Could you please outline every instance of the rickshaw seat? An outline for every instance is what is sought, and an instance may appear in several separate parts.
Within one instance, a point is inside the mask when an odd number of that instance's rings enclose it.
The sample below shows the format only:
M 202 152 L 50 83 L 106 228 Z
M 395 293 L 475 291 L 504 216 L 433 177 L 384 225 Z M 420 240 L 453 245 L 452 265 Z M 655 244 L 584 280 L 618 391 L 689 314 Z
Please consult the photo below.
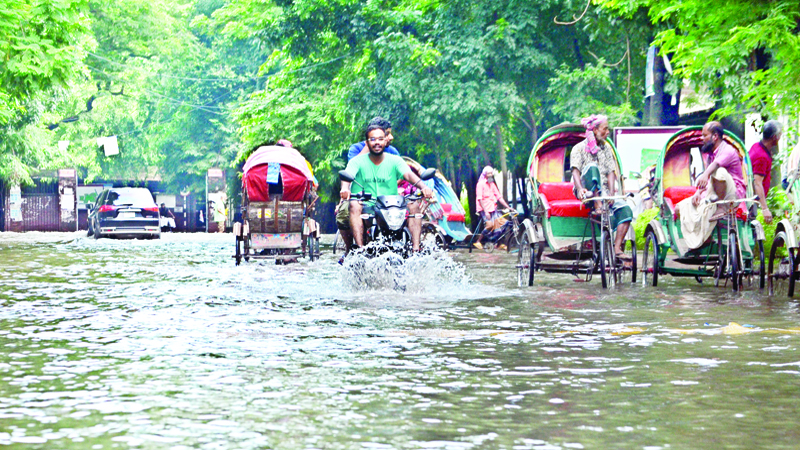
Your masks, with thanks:
M 675 206 L 681 201 L 692 196 L 696 191 L 696 187 L 692 186 L 673 186 L 668 188 L 664 192 L 663 197 L 671 212 L 675 212 Z M 744 203 L 737 206 L 736 215 L 737 219 L 745 221 L 747 220 L 749 215 Z
M 573 184 L 569 182 L 555 182 L 551 183 L 540 183 L 538 191 L 545 201 L 548 217 L 554 216 L 557 217 L 579 217 L 584 218 L 589 216 L 589 209 L 585 207 L 583 203 L 574 196 L 573 189 Z
M 452 205 L 447 203 L 440 203 L 445 215 L 447 221 L 454 222 L 465 222 L 465 214 L 458 213 L 452 212 Z
M 696 187 L 692 186 L 672 186 L 664 190 L 663 195 L 665 199 L 669 199 L 673 205 L 677 205 L 681 201 L 694 195 L 697 189 Z

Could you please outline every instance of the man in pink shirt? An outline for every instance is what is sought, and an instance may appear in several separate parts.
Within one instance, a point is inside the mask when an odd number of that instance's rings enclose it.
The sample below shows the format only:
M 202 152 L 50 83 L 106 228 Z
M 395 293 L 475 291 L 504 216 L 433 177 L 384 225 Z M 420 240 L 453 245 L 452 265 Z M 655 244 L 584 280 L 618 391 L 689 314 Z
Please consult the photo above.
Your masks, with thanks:
M 476 211 L 482 218 L 486 226 L 486 232 L 491 236 L 493 232 L 498 231 L 495 222 L 502 214 L 496 209 L 499 202 L 504 208 L 509 208 L 508 204 L 503 198 L 494 179 L 494 169 L 490 166 L 486 166 L 482 172 L 476 187 Z M 473 244 L 480 249 L 481 246 L 480 241 Z M 497 247 L 502 249 L 503 243 Z
M 771 184 L 772 154 L 777 151 L 779 141 L 782 135 L 782 124 L 775 120 L 770 120 L 763 125 L 762 132 L 762 139 L 751 147 L 749 154 L 754 175 L 754 189 L 755 193 L 759 198 L 759 203 L 766 223 L 771 223 L 773 218 L 771 213 L 768 208 L 766 200 Z
M 746 189 L 743 178 L 742 161 L 737 150 L 724 141 L 724 130 L 720 122 L 709 122 L 703 128 L 701 153 L 706 154 L 711 153 L 710 162 L 705 170 L 696 180 L 697 190 L 693 196 L 680 202 L 677 206 L 681 224 L 681 229 L 686 243 L 691 250 L 701 247 L 711 234 L 717 221 L 722 216 L 735 205 L 726 206 L 722 211 L 718 211 L 716 204 L 701 201 L 713 193 L 720 200 L 732 200 L 746 197 Z
M 697 191 L 692 198 L 693 205 L 697 206 L 701 200 L 709 194 L 708 190 L 712 187 L 719 199 L 724 199 L 731 186 L 727 186 L 723 176 L 717 173 L 720 168 L 725 169 L 732 179 L 735 185 L 736 198 L 744 198 L 746 194 L 746 189 L 743 177 L 742 160 L 737 150 L 724 141 L 724 129 L 719 122 L 713 121 L 706 124 L 702 131 L 703 145 L 701 149 L 701 153 L 711 152 L 711 161 L 706 169 L 696 180 Z M 709 180 L 713 175 L 714 180 L 709 186 Z

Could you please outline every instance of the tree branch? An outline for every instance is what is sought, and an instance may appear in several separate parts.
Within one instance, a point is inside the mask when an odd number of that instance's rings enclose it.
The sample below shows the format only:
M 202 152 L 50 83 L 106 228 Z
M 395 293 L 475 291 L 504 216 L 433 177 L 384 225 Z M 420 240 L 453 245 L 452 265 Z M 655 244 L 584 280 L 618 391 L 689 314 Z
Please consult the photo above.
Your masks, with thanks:
M 578 22 L 584 17 L 588 10 L 591 3 L 591 0 L 587 0 L 587 2 L 586 6 L 583 11 L 579 17 L 575 17 L 575 15 L 573 15 L 573 21 L 569 22 L 560 22 L 557 18 L 557 16 L 553 18 L 554 23 L 558 25 L 573 25 Z

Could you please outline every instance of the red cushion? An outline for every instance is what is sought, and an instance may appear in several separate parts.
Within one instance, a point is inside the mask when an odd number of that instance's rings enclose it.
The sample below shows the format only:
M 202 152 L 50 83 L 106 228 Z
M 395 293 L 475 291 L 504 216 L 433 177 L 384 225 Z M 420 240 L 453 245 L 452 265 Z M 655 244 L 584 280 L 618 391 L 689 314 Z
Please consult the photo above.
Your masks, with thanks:
M 749 215 L 744 203 L 741 203 L 738 207 L 736 211 L 736 215 L 737 219 L 745 221 L 747 220 Z
M 692 186 L 673 186 L 668 188 L 664 192 L 664 197 L 670 199 L 673 205 L 677 205 L 681 201 L 694 195 L 696 191 L 696 187 Z
M 548 211 L 549 216 L 562 217 L 588 217 L 589 213 L 589 209 L 582 204 L 579 200 L 576 199 L 572 200 L 556 200 L 549 203 L 550 208 Z
M 573 184 L 569 182 L 555 182 L 551 183 L 540 183 L 538 191 L 550 202 L 561 200 L 573 200 L 577 201 L 573 192 Z
M 447 221 L 454 222 L 465 222 L 465 214 L 457 213 L 448 213 L 447 215 L 446 213 Z

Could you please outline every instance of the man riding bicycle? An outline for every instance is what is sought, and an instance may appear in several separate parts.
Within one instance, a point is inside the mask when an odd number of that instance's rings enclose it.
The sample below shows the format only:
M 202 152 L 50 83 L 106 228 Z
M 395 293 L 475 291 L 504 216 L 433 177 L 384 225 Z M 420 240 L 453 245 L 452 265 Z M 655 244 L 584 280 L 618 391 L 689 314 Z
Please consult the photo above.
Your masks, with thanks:
M 386 142 L 386 130 L 382 125 L 372 124 L 367 127 L 365 134 L 365 140 L 369 153 L 359 155 L 350 160 L 345 170 L 355 177 L 356 191 L 362 190 L 375 198 L 385 195 L 397 195 L 398 180 L 404 179 L 416 187 L 420 188 L 424 196 L 429 199 L 433 196 L 432 190 L 423 184 L 418 176 L 413 173 L 407 164 L 401 157 L 384 153 Z M 361 214 L 373 206 L 363 205 L 359 202 L 350 202 L 350 211 L 349 218 L 351 228 L 356 245 L 361 248 L 364 244 L 363 229 Z M 412 239 L 412 247 L 414 251 L 419 251 L 422 219 L 414 216 L 419 212 L 419 206 L 414 202 L 409 205 L 409 213 L 408 226 Z M 342 201 L 349 201 L 351 193 L 351 183 L 342 180 L 340 194 Z

